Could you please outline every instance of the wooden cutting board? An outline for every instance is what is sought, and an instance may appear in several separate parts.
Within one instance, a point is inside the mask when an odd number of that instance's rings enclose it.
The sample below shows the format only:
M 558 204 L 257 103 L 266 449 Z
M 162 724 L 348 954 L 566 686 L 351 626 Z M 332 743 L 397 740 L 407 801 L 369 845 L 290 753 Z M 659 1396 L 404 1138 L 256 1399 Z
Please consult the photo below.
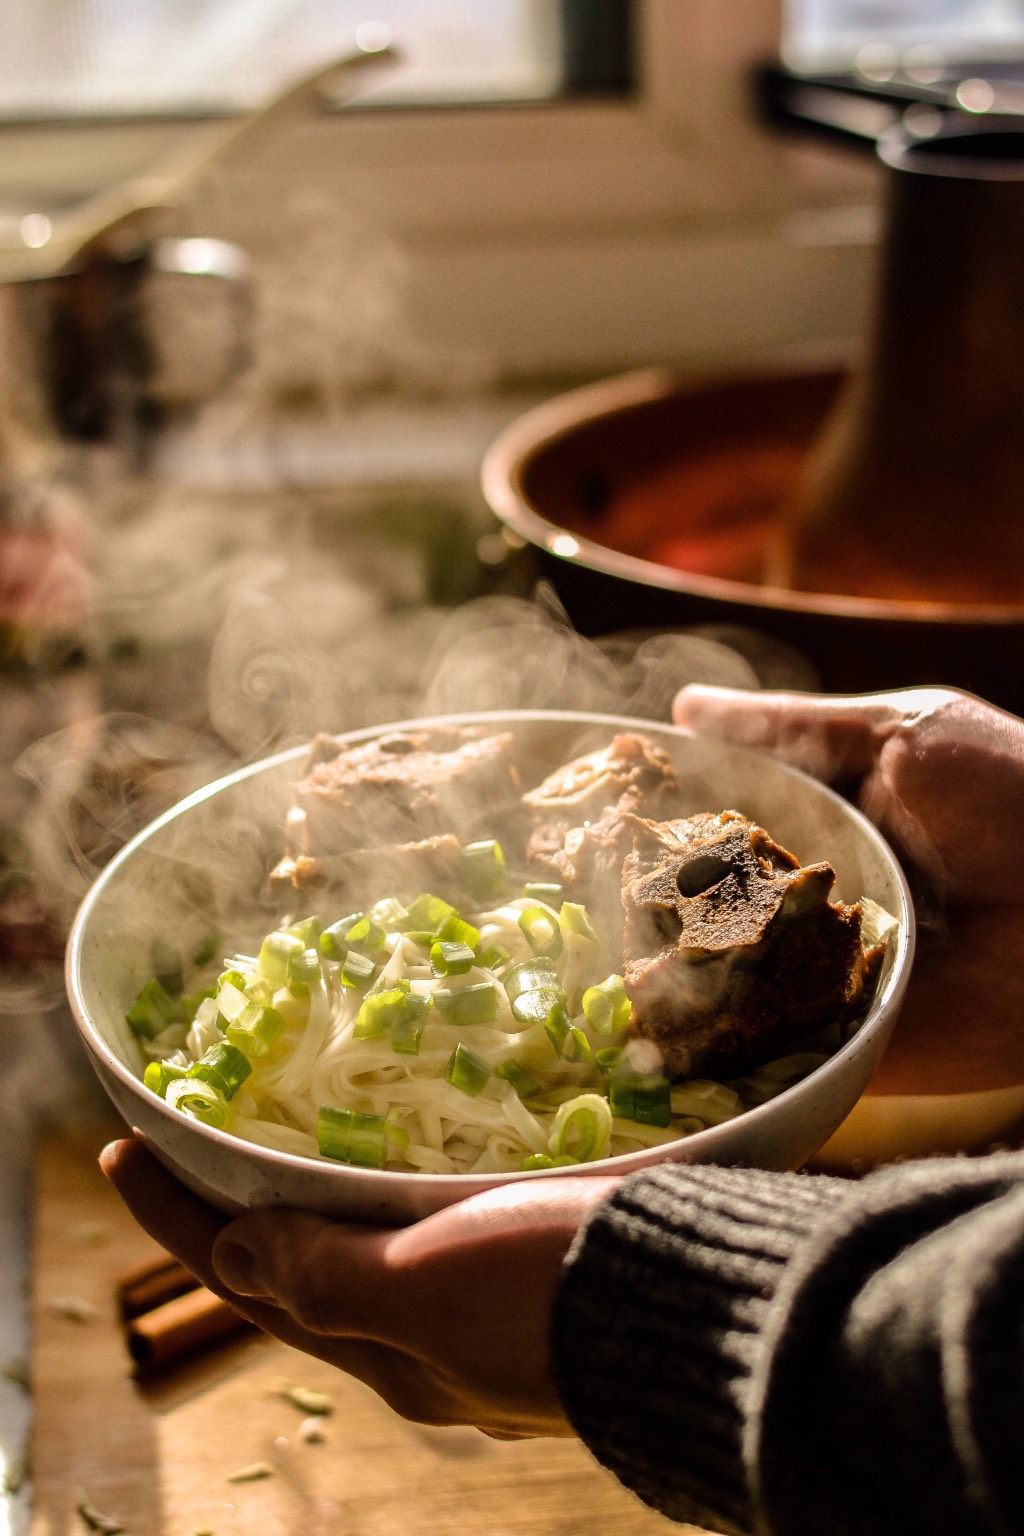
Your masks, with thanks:
M 50 1138 L 38 1150 L 35 1213 L 33 1395 L 33 1536 L 86 1536 L 91 1527 L 80 1509 L 131 1536 L 431 1536 L 574 1536 L 588 1530 L 607 1536 L 700 1536 L 695 1527 L 677 1525 L 650 1511 L 601 1469 L 578 1442 L 568 1441 L 495 1442 L 473 1429 L 433 1429 L 406 1423 L 362 1383 L 262 1335 L 218 1346 L 144 1385 L 135 1379 L 115 1310 L 116 1278 L 159 1254 L 156 1245 L 137 1227 L 97 1168 L 96 1154 L 120 1129 L 115 1123 Z M 323 1423 L 325 1441 L 309 1444 L 299 1433 L 304 1414 L 280 1393 L 283 1382 L 329 1394 L 335 1406 Z M 262 1463 L 268 1472 L 256 1481 L 233 1482 L 232 1475 Z

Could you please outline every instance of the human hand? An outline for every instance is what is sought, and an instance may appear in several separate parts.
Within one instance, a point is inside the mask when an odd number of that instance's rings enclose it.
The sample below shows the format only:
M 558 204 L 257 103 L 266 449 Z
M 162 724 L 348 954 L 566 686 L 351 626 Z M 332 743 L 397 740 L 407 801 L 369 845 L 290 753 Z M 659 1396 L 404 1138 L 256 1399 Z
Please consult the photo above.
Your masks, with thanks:
M 879 827 L 904 862 L 918 895 L 919 951 L 895 1035 L 872 1085 L 873 1092 L 957 1092 L 1024 1084 L 1024 879 L 1024 722 L 966 693 L 936 687 L 848 697 L 749 692 L 691 685 L 676 696 L 673 713 L 675 722 L 701 734 L 768 750 L 842 789 Z
M 124 1140 L 105 1148 L 100 1164 L 139 1223 L 204 1283 L 265 1331 L 360 1378 L 405 1417 L 426 1424 L 472 1424 L 499 1438 L 572 1435 L 550 1377 L 548 1337 L 551 1309 L 563 1259 L 583 1219 L 618 1181 L 595 1176 L 519 1181 L 463 1201 L 407 1228 L 389 1229 L 337 1222 L 295 1210 L 265 1210 L 230 1220 L 187 1191 L 136 1141 Z

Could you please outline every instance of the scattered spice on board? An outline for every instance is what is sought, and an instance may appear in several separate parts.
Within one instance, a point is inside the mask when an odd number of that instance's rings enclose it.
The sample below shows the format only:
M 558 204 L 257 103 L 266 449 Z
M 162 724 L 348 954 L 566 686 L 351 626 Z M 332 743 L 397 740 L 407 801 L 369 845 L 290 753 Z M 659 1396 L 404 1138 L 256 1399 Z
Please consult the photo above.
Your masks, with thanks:
M 121 1521 L 101 1511 L 86 1500 L 81 1500 L 76 1506 L 76 1511 L 89 1530 L 97 1532 L 102 1536 L 115 1536 L 124 1531 L 125 1527 Z
M 236 1484 L 261 1480 L 273 1475 L 273 1468 L 267 1462 L 257 1462 L 241 1468 L 228 1475 L 227 1479 L 229 1483 Z
M 99 1315 L 99 1309 L 83 1297 L 72 1295 L 50 1297 L 47 1302 L 48 1309 L 55 1315 L 77 1323 L 88 1323 L 94 1321 Z
M 327 1394 L 295 1384 L 285 1382 L 279 1389 L 282 1396 L 308 1415 L 326 1416 L 332 1413 L 334 1405 L 331 1397 Z

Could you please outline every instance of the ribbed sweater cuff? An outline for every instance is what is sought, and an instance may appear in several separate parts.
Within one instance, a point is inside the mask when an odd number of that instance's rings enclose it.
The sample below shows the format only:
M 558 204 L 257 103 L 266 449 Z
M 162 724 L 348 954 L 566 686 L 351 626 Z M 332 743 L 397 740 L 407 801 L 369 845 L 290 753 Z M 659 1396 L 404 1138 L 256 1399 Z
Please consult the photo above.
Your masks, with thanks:
M 849 1186 L 841 1180 L 684 1165 L 663 1165 L 630 1177 L 595 1212 L 568 1254 L 553 1316 L 552 1361 L 556 1385 L 573 1427 L 597 1458 L 642 1499 L 676 1520 L 690 1520 L 724 1532 L 749 1532 L 752 1519 L 741 1445 L 750 1381 L 769 1304 L 790 1255 Z

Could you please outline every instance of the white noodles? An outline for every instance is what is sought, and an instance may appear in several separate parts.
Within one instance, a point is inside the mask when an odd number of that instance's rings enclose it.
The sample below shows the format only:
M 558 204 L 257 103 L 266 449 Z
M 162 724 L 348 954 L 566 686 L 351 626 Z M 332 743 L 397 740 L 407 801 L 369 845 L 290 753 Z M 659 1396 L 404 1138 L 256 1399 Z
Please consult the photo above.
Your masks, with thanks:
M 369 994 L 407 985 L 411 995 L 429 997 L 437 990 L 493 985 L 497 1008 L 493 1022 L 452 1025 L 433 1007 L 426 1012 L 416 1054 L 399 1053 L 388 1031 L 362 1039 L 355 1029 L 367 988 L 342 985 L 340 962 L 322 957 L 307 984 L 308 996 L 282 988 L 273 994 L 273 1005 L 286 1020 L 285 1032 L 266 1060 L 254 1060 L 253 1070 L 229 1106 L 226 1128 L 245 1140 L 281 1151 L 318 1158 L 317 1121 L 322 1105 L 385 1119 L 388 1130 L 387 1167 L 432 1173 L 519 1171 L 526 1157 L 554 1153 L 552 1125 L 560 1107 L 582 1095 L 602 1093 L 602 1073 L 592 1056 L 611 1043 L 589 1027 L 581 1002 L 586 989 L 607 982 L 610 968 L 603 944 L 562 924 L 563 945 L 553 964 L 566 997 L 566 1011 L 577 1036 L 577 1060 L 559 1054 L 543 1024 L 518 1022 L 502 981 L 513 963 L 534 958 L 530 943 L 519 922 L 524 910 L 540 906 L 557 925 L 560 913 L 530 897 L 466 918 L 480 933 L 479 955 L 495 942 L 508 954 L 493 970 L 478 962 L 462 975 L 433 976 L 427 947 L 405 933 L 386 934 Z M 732 1086 L 700 1079 L 671 1085 L 672 1123 L 665 1128 L 616 1117 L 592 1157 L 656 1146 L 723 1122 L 789 1086 L 825 1059 L 823 1054 L 806 1052 L 780 1059 Z M 181 1025 L 151 1043 L 147 1055 L 186 1066 L 222 1039 L 216 1002 L 211 998 L 201 1003 L 185 1038 Z M 445 1078 L 457 1043 L 474 1053 L 491 1070 L 481 1090 L 472 1095 Z M 511 1064 L 534 1077 L 541 1088 L 525 1099 L 496 1070 Z M 259 979 L 259 958 L 235 954 L 227 963 L 250 983 Z

